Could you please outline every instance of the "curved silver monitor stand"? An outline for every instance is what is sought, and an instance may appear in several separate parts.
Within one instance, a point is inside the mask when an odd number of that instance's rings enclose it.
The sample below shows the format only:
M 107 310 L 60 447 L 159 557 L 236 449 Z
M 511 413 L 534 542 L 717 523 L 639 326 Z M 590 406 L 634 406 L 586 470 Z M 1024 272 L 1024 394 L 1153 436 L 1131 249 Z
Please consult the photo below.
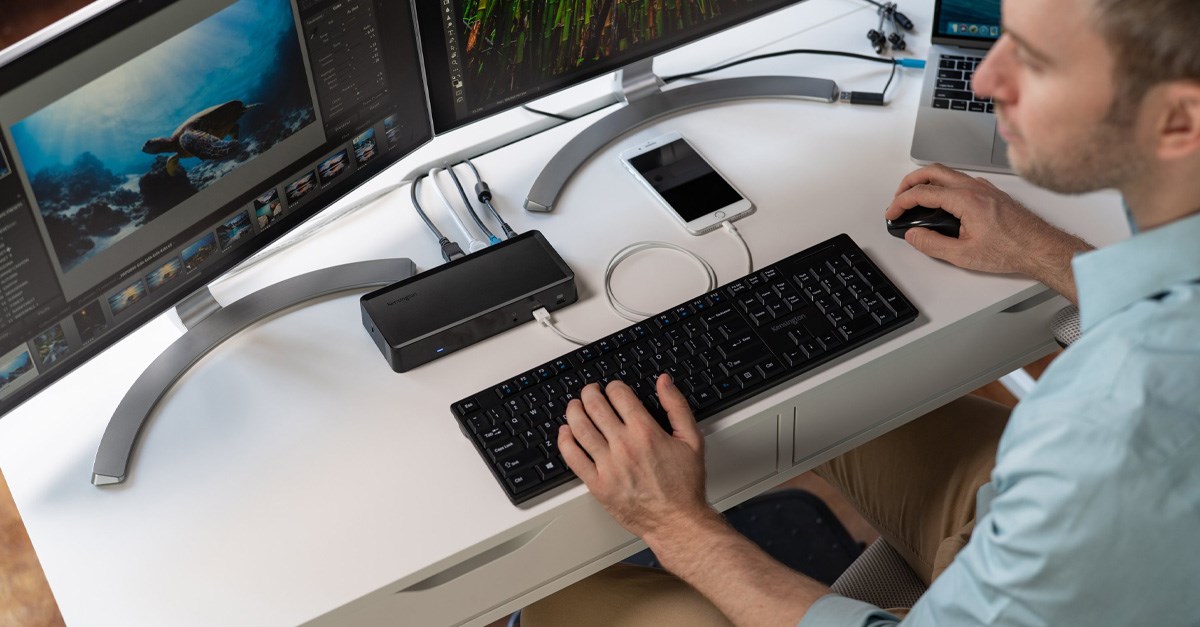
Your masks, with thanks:
M 770 76 L 735 78 L 707 81 L 663 91 L 663 81 L 652 72 L 652 59 L 645 59 L 623 68 L 618 77 L 625 106 L 604 117 L 582 131 L 560 149 L 541 172 L 527 195 L 524 209 L 535 212 L 549 212 L 569 179 L 593 154 L 623 134 L 656 119 L 684 110 L 726 101 L 759 98 L 802 98 L 833 102 L 838 99 L 838 86 L 831 80 L 802 77 Z
M 118 406 L 102 437 L 93 468 L 92 483 L 98 486 L 122 483 L 126 478 L 132 450 L 143 427 L 159 402 L 186 371 L 221 343 L 246 328 L 270 316 L 310 300 L 341 292 L 386 285 L 413 275 L 416 269 L 411 259 L 397 258 L 345 264 L 311 272 L 285 280 L 248 295 L 222 308 L 207 286 L 178 304 L 176 310 L 188 331 L 158 356 L 136 381 Z

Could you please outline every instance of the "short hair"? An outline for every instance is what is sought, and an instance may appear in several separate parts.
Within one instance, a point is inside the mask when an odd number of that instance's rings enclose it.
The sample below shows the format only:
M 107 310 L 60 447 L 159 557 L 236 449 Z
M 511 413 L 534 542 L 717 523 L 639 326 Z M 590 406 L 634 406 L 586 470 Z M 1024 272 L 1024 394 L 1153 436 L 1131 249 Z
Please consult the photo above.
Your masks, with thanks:
M 1196 40 L 1200 30 L 1200 3 L 1196 0 L 1093 0 L 1099 32 L 1111 43 L 1115 59 L 1115 74 L 1116 94 L 1111 115 L 1117 120 L 1130 121 L 1150 89 L 1164 82 L 1183 80 L 1200 81 L 1200 45 Z

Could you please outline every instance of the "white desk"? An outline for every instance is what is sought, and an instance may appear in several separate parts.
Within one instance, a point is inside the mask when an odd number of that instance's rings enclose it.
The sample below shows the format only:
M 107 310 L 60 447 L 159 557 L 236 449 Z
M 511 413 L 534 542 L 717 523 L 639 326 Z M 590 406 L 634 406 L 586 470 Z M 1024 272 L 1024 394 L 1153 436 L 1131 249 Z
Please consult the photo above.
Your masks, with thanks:
M 573 348 L 532 323 L 400 376 L 391 372 L 362 328 L 356 295 L 334 298 L 279 316 L 224 344 L 188 374 L 145 429 L 127 483 L 99 490 L 88 483 L 96 446 L 112 411 L 137 374 L 180 333 L 164 315 L 0 421 L 0 462 L 66 622 L 71 625 L 407 625 L 484 624 L 636 552 L 642 546 L 608 518 L 580 483 L 563 487 L 522 508 L 512 507 L 450 415 L 449 403 Z M 712 262 L 723 282 L 745 273 L 739 246 L 719 232 L 695 239 L 679 229 L 622 168 L 616 155 L 631 143 L 677 129 L 693 140 L 758 205 L 758 213 L 738 224 L 762 266 L 842 231 L 850 234 L 917 305 L 923 315 L 903 331 L 702 425 L 709 442 L 710 496 L 725 509 L 1050 351 L 1048 319 L 1064 303 L 1027 279 L 973 274 L 929 259 L 885 233 L 882 214 L 900 178 L 914 167 L 907 157 L 921 75 L 905 70 L 887 109 L 789 100 L 744 102 L 694 111 L 647 127 L 607 147 L 572 180 L 553 215 L 528 215 L 518 208 L 542 165 L 581 125 L 568 124 L 477 160 L 514 229 L 541 229 L 577 273 L 581 299 L 556 315 L 563 330 L 595 338 L 627 324 L 608 310 L 601 293 L 604 264 L 613 252 L 633 240 L 658 239 L 688 246 Z M 409 207 L 405 190 L 213 289 L 223 302 L 281 279 L 330 264 L 388 256 L 409 256 L 423 269 L 440 263 L 437 248 Z M 868 51 L 863 33 L 875 22 L 872 8 L 856 0 L 814 0 L 661 59 L 662 75 L 702 66 L 757 48 L 806 47 Z M 1057 223 L 1100 245 L 1128 234 L 1115 194 L 1063 198 L 1035 190 L 1011 176 L 989 178 Z M 631 303 L 651 309 L 675 304 L 703 288 L 695 269 L 665 251 L 635 259 L 617 276 L 617 288 Z M 845 88 L 878 90 L 889 68 L 847 60 L 793 57 L 744 66 L 736 73 L 789 73 L 834 78 Z M 516 111 L 480 127 L 446 137 L 395 167 L 400 174 L 483 133 L 531 116 Z M 932 6 L 911 1 L 903 8 L 923 32 L 909 37 L 916 56 L 923 56 Z M 431 212 L 447 231 L 452 227 L 431 201 Z

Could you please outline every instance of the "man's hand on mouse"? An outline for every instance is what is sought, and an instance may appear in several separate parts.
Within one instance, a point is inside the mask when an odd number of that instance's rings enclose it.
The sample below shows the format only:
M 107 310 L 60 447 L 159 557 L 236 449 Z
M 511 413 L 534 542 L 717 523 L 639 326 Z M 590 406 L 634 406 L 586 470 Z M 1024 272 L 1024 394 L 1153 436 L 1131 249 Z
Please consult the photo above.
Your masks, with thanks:
M 913 247 L 927 255 L 967 269 L 996 273 L 1021 273 L 1039 280 L 1073 300 L 1075 295 L 1070 259 L 1075 254 L 1092 248 L 1087 243 L 1050 225 L 985 179 L 973 177 L 936 163 L 914 171 L 902 180 L 885 216 L 889 220 L 901 216 L 905 210 L 915 206 L 942 208 L 961 220 L 960 234 L 957 240 L 923 228 L 911 228 L 904 237 Z
M 701 518 L 720 516 L 708 505 L 705 494 L 704 440 L 685 398 L 667 375 L 660 375 L 656 384 L 660 401 L 667 413 L 673 433 L 667 432 L 654 420 L 631 388 L 623 382 L 613 381 L 602 391 L 598 384 L 590 384 L 566 407 L 567 425 L 559 428 L 558 443 L 565 462 L 584 482 L 602 505 L 623 527 L 642 538 L 678 527 L 676 523 Z

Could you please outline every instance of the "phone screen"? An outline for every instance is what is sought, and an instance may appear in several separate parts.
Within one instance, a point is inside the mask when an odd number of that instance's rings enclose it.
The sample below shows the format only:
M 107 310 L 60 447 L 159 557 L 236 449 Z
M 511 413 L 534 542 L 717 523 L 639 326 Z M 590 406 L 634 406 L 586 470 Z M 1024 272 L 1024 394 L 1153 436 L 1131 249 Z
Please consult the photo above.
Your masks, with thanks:
M 690 222 L 742 200 L 741 195 L 735 190 L 684 140 L 679 139 L 630 158 L 629 162 L 662 197 L 685 222 Z

